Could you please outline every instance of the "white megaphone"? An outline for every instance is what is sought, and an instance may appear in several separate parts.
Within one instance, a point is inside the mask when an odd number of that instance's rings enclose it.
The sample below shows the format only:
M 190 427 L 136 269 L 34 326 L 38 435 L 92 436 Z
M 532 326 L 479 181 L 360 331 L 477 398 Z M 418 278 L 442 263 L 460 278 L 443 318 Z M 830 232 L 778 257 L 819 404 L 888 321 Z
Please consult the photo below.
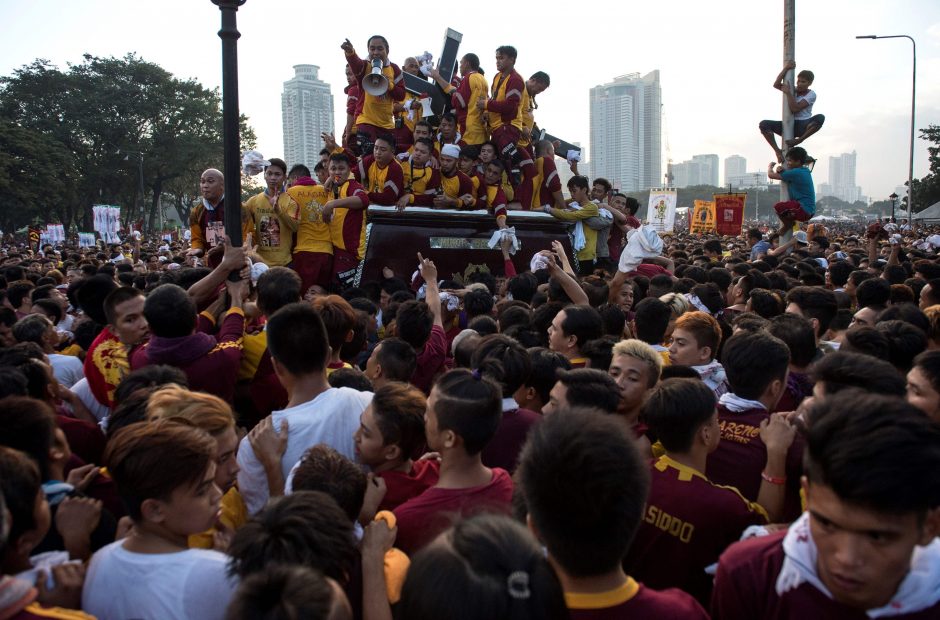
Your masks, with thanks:
M 376 97 L 380 97 L 386 94 L 389 88 L 388 80 L 383 73 L 383 61 L 380 59 L 372 59 L 372 70 L 370 74 L 366 75 L 363 81 L 363 89 L 369 94 Z

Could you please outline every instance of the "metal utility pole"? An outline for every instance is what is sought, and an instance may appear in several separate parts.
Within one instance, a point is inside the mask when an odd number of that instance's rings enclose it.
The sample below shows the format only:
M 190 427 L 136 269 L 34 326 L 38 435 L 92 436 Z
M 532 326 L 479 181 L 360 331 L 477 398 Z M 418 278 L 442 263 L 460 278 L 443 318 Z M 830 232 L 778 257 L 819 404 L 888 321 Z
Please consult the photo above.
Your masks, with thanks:
M 783 49 L 783 64 L 795 60 L 795 0 L 784 0 Z M 786 142 L 794 138 L 794 129 L 793 114 L 790 109 L 787 92 L 782 92 L 782 126 L 783 130 L 781 138 L 782 142 L 781 149 L 785 154 L 789 148 Z M 780 182 L 780 202 L 789 200 L 788 188 L 786 183 Z M 792 90 L 794 83 L 794 71 L 791 69 L 786 72 L 785 80 Z
M 241 191 L 238 86 L 237 40 L 240 36 L 236 23 L 236 14 L 238 7 L 244 4 L 247 0 L 212 0 L 220 9 L 222 26 L 218 34 L 222 41 L 223 142 L 224 150 L 224 220 L 225 231 L 233 246 L 238 247 L 242 246 L 241 223 Z

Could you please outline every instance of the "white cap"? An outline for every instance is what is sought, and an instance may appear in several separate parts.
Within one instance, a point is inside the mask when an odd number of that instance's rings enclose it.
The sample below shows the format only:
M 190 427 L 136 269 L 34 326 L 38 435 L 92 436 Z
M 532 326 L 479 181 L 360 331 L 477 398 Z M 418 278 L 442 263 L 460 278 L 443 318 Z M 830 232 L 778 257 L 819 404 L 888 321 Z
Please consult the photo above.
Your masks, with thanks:
M 455 144 L 444 144 L 441 149 L 441 155 L 454 158 L 459 158 L 460 154 L 460 147 Z

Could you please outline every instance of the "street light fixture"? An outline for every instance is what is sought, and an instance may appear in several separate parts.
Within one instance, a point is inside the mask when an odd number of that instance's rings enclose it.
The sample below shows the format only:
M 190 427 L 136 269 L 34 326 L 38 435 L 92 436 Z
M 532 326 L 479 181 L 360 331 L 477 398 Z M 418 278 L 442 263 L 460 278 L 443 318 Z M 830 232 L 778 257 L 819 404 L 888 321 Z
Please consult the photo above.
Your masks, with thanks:
M 888 196 L 891 201 L 891 221 L 894 222 L 895 220 L 895 210 L 898 198 L 898 196 L 896 193 L 892 192 L 892 194 Z
M 910 40 L 912 44 L 913 59 L 912 68 L 912 89 L 911 112 L 910 144 L 909 163 L 909 171 L 907 196 L 908 200 L 908 221 L 913 230 L 914 221 L 912 207 L 913 209 L 912 193 L 915 129 L 915 106 L 916 84 L 916 42 L 910 35 L 858 35 L 855 39 L 877 39 L 906 38 Z
M 140 213 L 142 221 L 145 221 L 144 215 L 145 209 L 144 177 L 143 173 L 144 152 L 125 150 L 118 149 L 117 154 L 125 154 L 124 160 L 129 161 L 131 155 L 135 155 L 138 157 L 139 179 L 140 203 Z

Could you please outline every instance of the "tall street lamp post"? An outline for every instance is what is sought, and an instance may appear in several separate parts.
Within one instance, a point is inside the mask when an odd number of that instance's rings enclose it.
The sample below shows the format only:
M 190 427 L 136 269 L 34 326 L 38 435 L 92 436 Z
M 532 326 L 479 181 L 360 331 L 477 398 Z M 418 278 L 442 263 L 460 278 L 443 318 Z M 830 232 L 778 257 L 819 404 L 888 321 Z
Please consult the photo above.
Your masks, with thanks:
M 913 230 L 914 221 L 913 214 L 912 190 L 915 134 L 915 107 L 916 85 L 916 42 L 910 35 L 858 35 L 855 39 L 879 39 L 906 38 L 911 41 L 912 45 L 913 60 L 912 65 L 912 85 L 911 108 L 910 142 L 909 161 L 909 170 L 907 195 L 908 201 L 908 221 Z

